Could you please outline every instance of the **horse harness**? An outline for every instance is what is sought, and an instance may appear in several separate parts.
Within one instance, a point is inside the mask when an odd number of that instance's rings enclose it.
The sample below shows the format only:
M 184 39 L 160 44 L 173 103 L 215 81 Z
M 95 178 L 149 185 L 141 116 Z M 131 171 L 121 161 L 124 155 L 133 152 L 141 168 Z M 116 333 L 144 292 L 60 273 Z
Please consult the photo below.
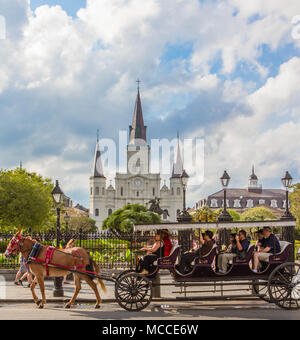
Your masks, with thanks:
M 46 250 L 45 259 L 43 260 L 39 259 L 38 257 L 43 247 L 40 243 L 35 243 L 31 250 L 31 251 L 26 262 L 27 267 L 29 263 L 37 263 L 44 264 L 46 269 L 46 274 L 48 278 L 49 276 L 49 266 L 61 269 L 68 270 L 73 271 L 71 272 L 76 272 L 81 268 L 85 268 L 89 270 L 90 271 L 83 271 L 81 272 L 92 274 L 97 274 L 93 272 L 92 273 L 93 268 L 92 261 L 91 257 L 89 257 L 89 264 L 86 266 L 84 263 L 84 257 L 81 256 L 78 250 L 74 251 L 74 254 L 70 254 L 62 252 L 60 252 L 66 255 L 70 255 L 81 259 L 81 264 L 79 263 L 75 263 L 74 267 L 69 267 L 52 263 L 52 260 L 54 252 L 59 250 L 52 246 L 48 246 Z

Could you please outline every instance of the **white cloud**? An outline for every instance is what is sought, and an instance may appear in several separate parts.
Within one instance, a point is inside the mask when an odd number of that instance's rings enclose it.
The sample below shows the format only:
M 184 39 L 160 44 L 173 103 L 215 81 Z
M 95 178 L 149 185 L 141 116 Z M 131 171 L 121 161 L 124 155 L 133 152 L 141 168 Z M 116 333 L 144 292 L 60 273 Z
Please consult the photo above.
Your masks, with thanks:
M 60 6 L 41 6 L 33 14 L 29 9 L 28 2 L 19 0 L 0 0 L 7 22 L 7 40 L 0 42 L 0 78 L 1 114 L 5 125 L 4 130 L 5 139 L 1 152 L 4 166 L 10 166 L 16 158 L 25 157 L 24 162 L 52 177 L 61 176 L 67 180 L 72 167 L 80 180 L 70 179 L 69 188 L 73 190 L 77 187 L 86 188 L 85 176 L 89 173 L 97 124 L 104 133 L 116 134 L 116 122 L 119 128 L 126 128 L 130 122 L 135 93 L 135 79 L 140 76 L 144 82 L 143 95 L 145 111 L 151 112 L 152 121 L 173 117 L 174 123 L 187 121 L 188 109 L 197 97 L 216 94 L 217 109 L 228 103 L 248 105 L 254 112 L 237 112 L 235 108 L 229 118 L 216 115 L 222 121 L 214 121 L 214 133 L 204 125 L 199 127 L 200 136 L 206 128 L 208 154 L 206 188 L 211 188 L 220 174 L 220 169 L 214 165 L 219 163 L 222 173 L 224 166 L 233 167 L 234 175 L 241 180 L 245 173 L 240 174 L 238 169 L 247 169 L 253 160 L 267 170 L 262 150 L 266 151 L 272 167 L 279 153 L 266 146 L 288 141 L 280 132 L 289 130 L 295 134 L 298 127 L 299 59 L 295 58 L 282 66 L 277 77 L 268 79 L 264 86 L 251 94 L 257 85 L 252 81 L 246 81 L 235 76 L 231 79 L 226 79 L 227 75 L 232 75 L 240 62 L 246 63 L 252 71 L 265 79 L 268 75 L 269 69 L 259 62 L 263 44 L 267 44 L 273 50 L 288 43 L 300 44 L 291 38 L 291 18 L 300 13 L 300 4 L 298 0 L 281 1 L 267 0 L 201 2 L 197 0 L 87 0 L 87 7 L 79 11 L 76 19 L 67 15 Z M 191 55 L 163 64 L 163 57 L 167 46 L 183 46 L 188 42 L 192 47 Z M 207 118 L 206 107 L 192 109 L 203 118 Z M 11 139 L 14 134 L 20 135 L 17 149 Z M 55 162 L 66 163 L 59 171 L 55 166 Z M 217 63 L 222 71 L 210 70 Z M 173 116 L 181 108 L 180 116 Z M 46 152 L 50 155 L 45 157 L 41 156 Z M 195 124 L 187 128 L 197 128 Z M 290 162 L 285 156 L 286 164 Z

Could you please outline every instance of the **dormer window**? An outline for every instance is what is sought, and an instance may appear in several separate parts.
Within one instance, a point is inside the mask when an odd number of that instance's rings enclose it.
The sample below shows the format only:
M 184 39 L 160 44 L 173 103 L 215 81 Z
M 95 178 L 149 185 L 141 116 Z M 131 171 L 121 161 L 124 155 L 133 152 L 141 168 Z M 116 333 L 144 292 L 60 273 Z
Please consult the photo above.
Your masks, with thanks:
M 271 207 L 273 208 L 277 208 L 278 206 L 277 200 L 272 200 L 271 203 Z
M 211 208 L 218 208 L 218 203 L 217 199 L 212 199 L 211 202 Z

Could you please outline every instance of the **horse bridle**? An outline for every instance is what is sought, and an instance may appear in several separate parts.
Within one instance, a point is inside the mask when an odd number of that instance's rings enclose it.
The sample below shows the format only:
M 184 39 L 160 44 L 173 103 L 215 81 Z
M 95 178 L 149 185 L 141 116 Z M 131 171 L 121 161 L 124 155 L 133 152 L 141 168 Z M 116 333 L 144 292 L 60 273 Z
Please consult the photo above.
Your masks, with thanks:
M 24 241 L 25 238 L 20 235 L 19 235 L 17 239 L 15 237 L 11 240 L 9 249 L 6 250 L 7 254 L 10 255 L 15 256 L 19 249 L 21 249 L 23 247 Z

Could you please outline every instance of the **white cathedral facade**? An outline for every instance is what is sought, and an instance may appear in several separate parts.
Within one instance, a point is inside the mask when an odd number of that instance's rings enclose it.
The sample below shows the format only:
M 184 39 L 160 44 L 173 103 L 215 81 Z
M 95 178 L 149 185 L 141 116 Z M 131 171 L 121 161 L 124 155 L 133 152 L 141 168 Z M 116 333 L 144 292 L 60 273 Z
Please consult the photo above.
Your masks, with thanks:
M 149 201 L 156 198 L 160 198 L 160 206 L 164 211 L 162 218 L 164 221 L 175 222 L 177 218 L 177 214 L 182 211 L 183 203 L 183 187 L 181 181 L 181 176 L 183 172 L 183 164 L 179 144 L 177 150 L 177 156 L 170 179 L 170 188 L 165 185 L 161 186 L 161 177 L 159 173 L 151 173 L 150 168 L 150 162 L 151 152 L 150 147 L 147 142 L 147 128 L 144 124 L 142 107 L 139 88 L 138 90 L 132 124 L 129 128 L 129 143 L 127 146 L 127 173 L 116 173 L 115 178 L 115 188 L 111 184 L 107 187 L 107 181 L 103 169 L 99 143 L 97 140 L 95 155 L 90 182 L 90 217 L 96 221 L 97 226 L 101 231 L 102 222 L 116 210 L 121 208 L 128 204 L 134 204 L 138 203 L 149 207 Z

